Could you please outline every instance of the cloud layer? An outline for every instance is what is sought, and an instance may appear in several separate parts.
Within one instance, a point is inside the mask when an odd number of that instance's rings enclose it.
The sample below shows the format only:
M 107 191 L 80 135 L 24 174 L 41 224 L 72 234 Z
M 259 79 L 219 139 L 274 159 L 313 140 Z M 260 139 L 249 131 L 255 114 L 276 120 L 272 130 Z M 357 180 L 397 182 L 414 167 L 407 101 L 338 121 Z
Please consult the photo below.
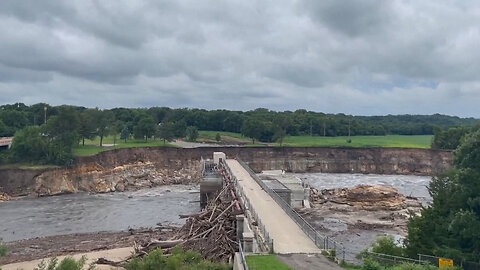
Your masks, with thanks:
M 152 106 L 222 108 L 246 110 L 261 107 L 279 110 L 294 110 L 300 108 L 318 111 L 370 115 L 374 114 L 435 113 L 480 117 L 480 7 L 476 1 L 320 1 L 311 0 L 295 1 L 277 0 L 273 1 L 184 1 L 74 0 L 64 1 L 42 0 L 1 0 L 0 5 L 0 104 L 16 102 L 84 105 L 90 107 L 147 107 Z

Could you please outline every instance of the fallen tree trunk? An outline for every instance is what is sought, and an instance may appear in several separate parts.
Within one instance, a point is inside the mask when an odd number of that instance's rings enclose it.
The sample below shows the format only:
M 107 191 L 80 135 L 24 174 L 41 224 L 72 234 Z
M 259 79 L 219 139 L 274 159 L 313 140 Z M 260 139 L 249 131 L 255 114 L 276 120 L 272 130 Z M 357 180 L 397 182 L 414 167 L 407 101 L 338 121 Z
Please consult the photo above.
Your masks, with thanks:
M 199 213 L 179 216 L 187 219 L 185 224 L 172 239 L 165 241 L 160 241 L 157 239 L 152 239 L 146 242 L 135 244 L 134 248 L 135 252 L 129 259 L 143 256 L 158 248 L 162 248 L 165 255 L 168 255 L 177 246 L 181 246 L 185 250 L 194 250 L 202 254 L 205 259 L 217 262 L 229 262 L 237 250 L 236 227 L 236 216 L 242 212 L 235 197 L 235 191 L 233 182 L 227 177 L 224 169 L 220 169 L 219 174 L 224 176 L 223 186 L 221 190 L 209 200 L 205 208 Z M 117 263 L 110 265 L 119 266 Z

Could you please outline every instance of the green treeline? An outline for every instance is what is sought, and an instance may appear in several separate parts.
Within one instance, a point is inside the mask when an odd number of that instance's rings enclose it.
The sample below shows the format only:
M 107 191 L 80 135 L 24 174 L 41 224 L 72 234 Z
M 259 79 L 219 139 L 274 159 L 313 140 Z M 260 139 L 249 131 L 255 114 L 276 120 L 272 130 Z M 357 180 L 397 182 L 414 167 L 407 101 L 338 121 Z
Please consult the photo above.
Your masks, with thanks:
M 67 165 L 73 162 L 73 148 L 79 144 L 83 145 L 86 139 L 99 138 L 101 147 L 105 136 L 112 135 L 124 141 L 133 138 L 141 140 L 161 139 L 165 143 L 176 138 L 185 138 L 194 142 L 199 135 L 197 130 L 222 131 L 240 133 L 254 141 L 282 143 L 285 136 L 309 135 L 313 136 L 384 135 L 390 134 L 409 135 L 433 134 L 435 130 L 439 142 L 433 144 L 444 149 L 439 130 L 454 127 L 464 128 L 478 124 L 478 119 L 454 117 L 436 114 L 428 116 L 423 115 L 353 116 L 341 114 L 327 114 L 303 110 L 279 112 L 272 111 L 262 108 L 246 112 L 225 110 L 181 109 L 174 109 L 163 107 L 141 108 L 132 109 L 120 108 L 104 110 L 73 106 L 52 106 L 43 103 L 27 106 L 21 103 L 0 106 L 0 137 L 15 136 L 12 151 L 0 154 L 0 163 L 12 162 Z M 451 135 L 445 136 L 450 139 Z
M 125 126 L 131 133 L 135 133 L 139 137 L 144 134 L 153 136 L 154 130 L 150 127 L 156 123 L 175 123 L 177 129 L 184 130 L 189 126 L 195 126 L 199 130 L 226 131 L 239 133 L 243 131 L 253 133 L 256 140 L 269 141 L 273 140 L 274 134 L 279 128 L 284 130 L 285 134 L 293 136 L 300 135 L 334 136 L 363 135 L 384 135 L 388 134 L 409 135 L 433 135 L 435 128 L 446 128 L 460 126 L 471 126 L 479 123 L 479 119 L 469 118 L 463 118 L 441 115 L 398 115 L 376 116 L 353 116 L 342 114 L 327 114 L 303 110 L 276 112 L 261 108 L 247 112 L 226 110 L 180 109 L 173 109 L 164 107 L 136 108 L 135 109 L 119 108 L 104 110 L 97 114 L 93 113 L 85 115 L 80 118 L 85 137 L 89 135 L 89 120 L 94 122 L 103 121 L 111 125 L 115 123 Z M 27 126 L 40 125 L 53 116 L 59 115 L 64 107 L 71 108 L 79 114 L 92 109 L 70 106 L 52 106 L 43 103 L 27 106 L 21 103 L 0 106 L 0 136 L 13 136 L 15 132 Z M 257 127 L 257 130 L 253 130 L 252 126 Z

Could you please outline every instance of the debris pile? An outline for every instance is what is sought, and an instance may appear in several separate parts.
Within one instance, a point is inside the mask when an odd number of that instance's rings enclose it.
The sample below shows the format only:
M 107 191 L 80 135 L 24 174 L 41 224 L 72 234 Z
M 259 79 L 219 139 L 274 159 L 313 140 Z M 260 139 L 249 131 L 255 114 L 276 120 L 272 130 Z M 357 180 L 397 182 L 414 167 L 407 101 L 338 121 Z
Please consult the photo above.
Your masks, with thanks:
M 398 190 L 392 187 L 380 186 L 361 185 L 353 188 L 345 188 L 327 189 L 320 191 L 311 187 L 310 200 L 313 205 L 318 204 L 332 203 L 339 204 L 344 204 L 359 209 L 372 211 L 381 210 L 398 210 L 413 206 L 418 208 L 422 204 L 415 199 L 406 197 L 398 192 Z
M 11 198 L 7 193 L 3 192 L 2 191 L 0 188 L 0 202 L 5 202 L 10 200 Z
M 180 215 L 181 218 L 187 218 L 186 223 L 176 234 L 172 239 L 167 240 L 151 239 L 147 241 L 143 241 L 134 245 L 135 254 L 131 256 L 128 260 L 136 257 L 141 257 L 158 248 L 162 248 L 164 254 L 170 254 L 176 246 L 182 246 L 184 250 L 194 250 L 202 254 L 205 259 L 217 262 L 229 262 L 237 250 L 236 227 L 236 216 L 242 211 L 235 197 L 233 182 L 224 174 L 224 183 L 222 189 L 213 197 L 208 202 L 207 206 L 199 213 L 188 215 Z M 126 262 L 110 262 L 101 258 L 97 263 L 118 266 Z

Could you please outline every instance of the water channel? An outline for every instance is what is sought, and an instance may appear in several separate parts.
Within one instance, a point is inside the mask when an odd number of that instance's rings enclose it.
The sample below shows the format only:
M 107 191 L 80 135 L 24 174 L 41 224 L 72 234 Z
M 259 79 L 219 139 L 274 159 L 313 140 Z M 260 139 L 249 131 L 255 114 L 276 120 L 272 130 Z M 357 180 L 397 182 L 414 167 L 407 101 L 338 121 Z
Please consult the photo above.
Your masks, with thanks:
M 175 185 L 135 191 L 100 194 L 90 194 L 84 193 L 38 198 L 23 198 L 6 202 L 0 204 L 0 237 L 5 241 L 12 241 L 36 237 L 76 233 L 106 231 L 121 231 L 129 228 L 154 227 L 157 223 L 175 225 L 182 225 L 185 220 L 179 219 L 179 214 L 188 214 L 200 211 L 198 202 L 199 194 L 191 191 L 198 190 L 198 186 Z
M 191 202 L 199 200 L 199 194 L 191 192 L 198 190 L 198 186 L 173 185 L 135 191 L 100 194 L 90 194 L 84 193 L 38 198 L 23 198 L 3 203 L 0 203 L 0 237 L 5 241 L 12 241 L 36 237 L 75 233 L 106 231 L 121 231 L 129 228 L 152 227 L 158 223 L 176 225 L 182 225 L 185 220 L 179 219 L 179 214 L 187 214 L 199 211 L 199 202 Z M 406 195 L 420 198 L 424 202 L 428 202 L 430 198 L 426 187 L 430 181 L 430 177 L 395 175 L 330 174 L 318 173 L 310 174 L 294 174 L 315 188 L 322 189 L 342 187 L 351 187 L 362 184 L 376 184 L 393 186 Z

